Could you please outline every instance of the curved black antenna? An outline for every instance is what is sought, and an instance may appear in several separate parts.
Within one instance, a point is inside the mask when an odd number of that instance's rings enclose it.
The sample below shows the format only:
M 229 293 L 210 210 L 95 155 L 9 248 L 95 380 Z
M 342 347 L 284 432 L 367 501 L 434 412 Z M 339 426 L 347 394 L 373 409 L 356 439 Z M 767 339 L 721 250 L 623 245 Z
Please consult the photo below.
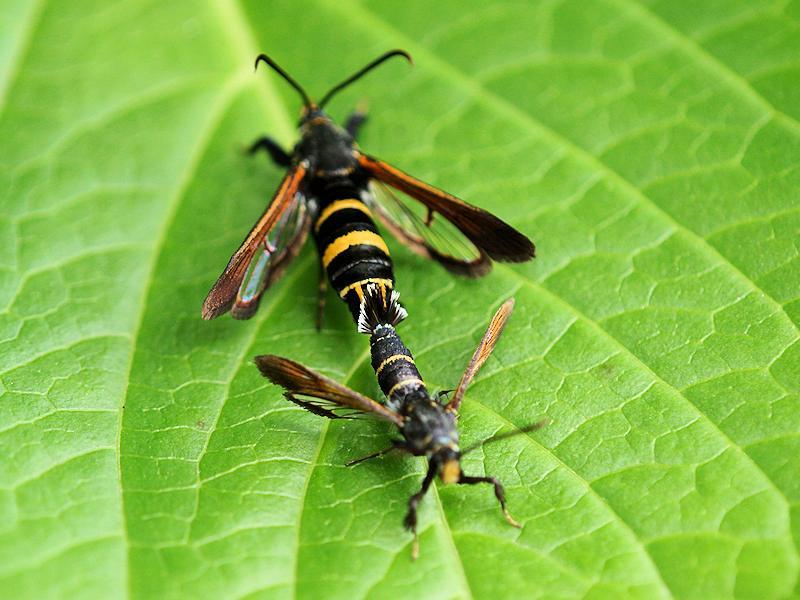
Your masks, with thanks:
M 487 444 L 535 431 L 549 424 L 551 419 L 545 418 L 545 419 L 529 425 L 516 429 L 512 431 L 503 433 L 477 443 L 461 451 L 460 455 L 463 456 Z
M 370 71 L 387 60 L 395 56 L 403 56 L 409 63 L 413 65 L 413 58 L 404 50 L 397 49 L 388 52 L 379 57 L 371 62 L 356 73 L 334 87 L 327 92 L 319 103 L 319 107 L 323 108 L 326 103 L 338 92 L 363 76 Z
M 303 88 L 275 62 L 265 54 L 261 53 L 256 59 L 254 69 L 257 69 L 259 62 L 264 62 L 274 70 L 297 91 L 298 91 L 303 99 L 304 104 L 307 108 L 313 106 L 313 103 Z

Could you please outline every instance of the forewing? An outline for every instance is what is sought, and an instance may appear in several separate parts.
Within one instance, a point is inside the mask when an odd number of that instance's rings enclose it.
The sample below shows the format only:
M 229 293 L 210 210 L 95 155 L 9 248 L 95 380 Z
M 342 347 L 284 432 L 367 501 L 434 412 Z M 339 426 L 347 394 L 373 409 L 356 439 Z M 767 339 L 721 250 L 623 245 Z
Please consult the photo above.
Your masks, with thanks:
M 395 191 L 386 184 L 377 180 L 372 180 L 370 187 L 371 197 L 369 201 L 373 211 L 382 223 L 397 239 L 419 255 L 437 261 L 450 271 L 459 275 L 475 277 L 488 273 L 491 269 L 491 261 L 487 254 L 475 244 L 451 222 L 401 192 Z
M 276 225 L 270 230 L 250 262 L 231 309 L 232 316 L 237 319 L 248 319 L 256 312 L 263 294 L 267 289 L 280 279 L 288 266 L 300 251 L 309 231 L 310 219 L 302 194 L 296 194 L 290 206 L 283 214 Z
M 352 410 L 361 413 L 369 414 L 393 423 L 399 427 L 404 423 L 402 417 L 381 404 L 345 386 L 294 361 L 274 355 L 263 355 L 255 357 L 255 362 L 262 374 L 273 383 L 282 387 L 292 396 L 304 396 L 332 403 L 338 407 Z M 317 401 L 310 404 L 323 408 Z
M 494 260 L 512 262 L 523 262 L 535 257 L 535 247 L 527 237 L 494 215 L 482 209 L 467 203 L 441 190 L 423 182 L 384 162 L 369 156 L 359 153 L 358 158 L 360 166 L 372 177 L 404 193 L 422 203 L 432 213 L 437 213 L 449 221 L 474 244 Z
M 202 315 L 204 319 L 212 319 L 230 310 L 234 303 L 250 267 L 260 248 L 264 248 L 264 243 L 271 230 L 280 222 L 281 218 L 292 205 L 299 190 L 306 173 L 306 166 L 301 163 L 287 172 L 269 206 L 249 233 L 229 262 L 225 269 L 209 292 L 203 304 Z M 265 269 L 266 265 L 259 266 L 257 259 L 253 268 L 261 272 Z
M 514 307 L 514 298 L 509 298 L 496 312 L 475 351 L 450 401 L 446 406 L 446 410 L 457 411 L 469 384 L 490 355 L 504 329 Z

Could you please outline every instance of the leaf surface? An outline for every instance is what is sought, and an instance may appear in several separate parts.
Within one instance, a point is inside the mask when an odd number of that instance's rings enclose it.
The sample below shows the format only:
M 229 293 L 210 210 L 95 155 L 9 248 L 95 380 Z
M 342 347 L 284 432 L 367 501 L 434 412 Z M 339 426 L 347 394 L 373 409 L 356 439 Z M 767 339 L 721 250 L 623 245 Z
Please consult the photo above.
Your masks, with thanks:
M 797 66 L 800 3 L 645 0 L 438 3 L 340 0 L 186 3 L 5 1 L 0 48 L 0 490 L 0 588 L 20 597 L 435 598 L 632 598 L 785 597 L 799 594 L 800 481 L 800 203 L 800 73 Z M 372 57 L 393 46 L 408 49 L 416 64 L 390 63 L 338 97 L 329 108 L 338 120 L 364 97 L 372 108 L 360 144 L 372 153 L 501 216 L 536 240 L 539 258 L 525 265 L 498 266 L 486 280 L 457 280 L 391 242 L 401 296 L 410 314 L 401 331 L 432 388 L 453 388 L 496 306 L 513 294 L 518 302 L 502 340 L 465 398 L 460 421 L 464 446 L 548 416 L 548 428 L 489 446 L 465 458 L 465 471 L 499 476 L 522 531 L 507 527 L 489 488 L 434 487 L 421 506 L 421 560 L 410 562 L 410 537 L 400 527 L 407 499 L 420 485 L 423 461 L 392 456 L 346 469 L 344 462 L 385 446 L 392 431 L 384 423 L 325 421 L 297 409 L 259 376 L 250 358 L 265 351 L 289 356 L 378 398 L 365 338 L 357 334 L 343 305 L 330 298 L 324 332 L 315 332 L 317 259 L 309 246 L 249 322 L 199 320 L 201 300 L 281 179 L 277 167 L 239 151 L 256 136 L 269 132 L 288 147 L 295 140 L 297 97 L 272 74 L 251 72 L 254 55 L 266 50 L 316 97 Z

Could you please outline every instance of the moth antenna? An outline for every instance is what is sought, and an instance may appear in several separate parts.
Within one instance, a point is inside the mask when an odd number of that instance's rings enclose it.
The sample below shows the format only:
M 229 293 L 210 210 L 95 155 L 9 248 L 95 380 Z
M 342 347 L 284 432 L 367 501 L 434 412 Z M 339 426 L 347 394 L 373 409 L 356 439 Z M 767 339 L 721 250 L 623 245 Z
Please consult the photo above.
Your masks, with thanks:
M 359 79 L 370 71 L 384 62 L 396 56 L 403 56 L 409 63 L 413 65 L 413 60 L 409 53 L 403 50 L 397 49 L 385 53 L 371 62 L 354 74 L 332 88 L 325 94 L 319 103 L 319 109 L 323 108 L 328 101 L 337 93 Z
M 389 325 L 394 326 L 406 318 L 408 313 L 399 302 L 399 293 L 393 289 L 386 298 L 386 288 L 375 284 L 370 284 L 365 288 L 358 319 L 358 332 L 368 334 L 372 334 L 376 327 L 380 325 Z
M 551 422 L 548 417 L 537 422 L 503 434 L 496 435 L 486 440 L 481 441 L 467 448 L 461 452 L 461 456 L 473 451 L 487 444 L 532 432 L 542 428 Z
M 297 91 L 298 91 L 301 96 L 306 107 L 312 107 L 314 104 L 305 91 L 294 79 L 273 60 L 265 54 L 261 53 L 256 59 L 254 69 L 257 70 L 259 62 L 264 62 L 275 71 Z

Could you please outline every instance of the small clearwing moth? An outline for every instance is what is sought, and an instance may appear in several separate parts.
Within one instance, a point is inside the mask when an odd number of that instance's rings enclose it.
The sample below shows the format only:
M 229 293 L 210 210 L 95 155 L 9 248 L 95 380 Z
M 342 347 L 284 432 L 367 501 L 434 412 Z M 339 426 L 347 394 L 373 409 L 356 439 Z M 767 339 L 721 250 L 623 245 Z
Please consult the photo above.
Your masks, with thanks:
M 284 388 L 286 398 L 314 414 L 333 419 L 367 415 L 393 423 L 401 435 L 387 448 L 350 462 L 351 466 L 395 450 L 428 458 L 428 468 L 419 491 L 409 498 L 404 526 L 413 533 L 412 558 L 418 557 L 417 508 L 437 474 L 444 484 L 491 484 L 505 518 L 513 527 L 520 527 L 507 510 L 504 488 L 497 478 L 490 476 L 469 476 L 462 471 L 460 461 L 463 455 L 489 442 L 534 431 L 547 423 L 542 421 L 495 437 L 464 450 L 460 449 L 457 422 L 459 408 L 469 385 L 494 348 L 513 310 L 514 300 L 509 298 L 496 312 L 465 370 L 455 390 L 431 394 L 423 381 L 410 352 L 390 324 L 371 319 L 370 305 L 379 306 L 382 302 L 379 289 L 372 285 L 366 290 L 362 323 L 370 328 L 372 365 L 387 401 L 380 403 L 294 361 L 274 355 L 256 356 L 255 362 L 262 374 L 273 383 Z M 445 401 L 451 391 L 452 397 Z

